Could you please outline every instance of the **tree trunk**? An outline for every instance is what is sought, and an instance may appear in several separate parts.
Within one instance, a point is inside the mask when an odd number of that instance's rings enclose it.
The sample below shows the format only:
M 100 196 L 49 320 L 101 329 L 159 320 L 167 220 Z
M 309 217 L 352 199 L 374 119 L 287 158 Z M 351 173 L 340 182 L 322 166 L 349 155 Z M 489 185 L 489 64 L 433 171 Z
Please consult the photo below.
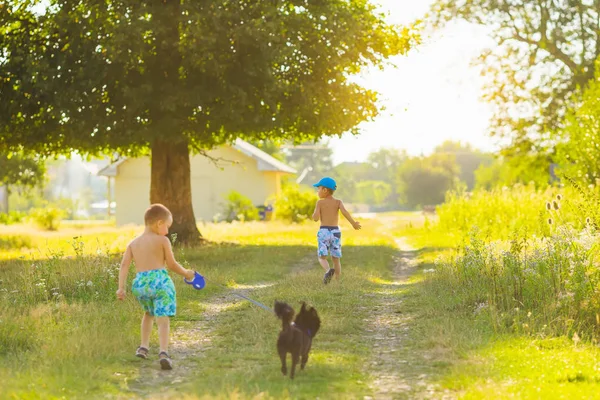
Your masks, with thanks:
M 175 143 L 156 139 L 152 146 L 150 203 L 161 203 L 169 209 L 173 215 L 173 224 L 170 230 L 170 234 L 177 234 L 176 243 L 187 245 L 195 245 L 200 243 L 202 237 L 197 227 L 192 205 L 191 182 L 189 148 L 187 142 Z
M 7 214 L 9 213 L 9 197 L 10 193 L 8 185 L 2 185 L 4 186 L 0 186 L 0 212 L 3 212 Z

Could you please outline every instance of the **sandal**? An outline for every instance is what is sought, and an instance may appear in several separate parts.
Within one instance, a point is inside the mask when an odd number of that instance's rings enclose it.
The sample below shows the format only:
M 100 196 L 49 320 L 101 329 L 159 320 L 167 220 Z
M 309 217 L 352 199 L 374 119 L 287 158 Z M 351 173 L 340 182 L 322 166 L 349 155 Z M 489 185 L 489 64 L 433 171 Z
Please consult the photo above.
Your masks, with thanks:
M 149 350 L 146 348 L 141 346 L 137 348 L 136 353 L 135 355 L 140 358 L 145 359 L 147 359 Z
M 170 370 L 173 368 L 172 363 L 170 356 L 164 351 L 159 354 L 161 369 L 164 370 Z
M 328 284 L 331 280 L 334 274 L 335 270 L 332 268 L 330 268 L 325 274 L 323 279 L 323 283 L 326 284 Z

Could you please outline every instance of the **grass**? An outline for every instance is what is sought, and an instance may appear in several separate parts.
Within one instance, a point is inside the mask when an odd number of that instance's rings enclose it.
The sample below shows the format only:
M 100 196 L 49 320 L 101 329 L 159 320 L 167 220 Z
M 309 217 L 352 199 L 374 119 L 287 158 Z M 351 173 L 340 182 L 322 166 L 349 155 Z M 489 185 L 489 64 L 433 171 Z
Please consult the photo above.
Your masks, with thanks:
M 412 278 L 419 282 L 403 305 L 414 313 L 410 345 L 439 367 L 433 377 L 442 391 L 446 390 L 458 397 L 469 399 L 498 398 L 565 398 L 596 398 L 600 383 L 600 351 L 597 346 L 597 294 L 596 273 L 597 236 L 592 232 L 581 229 L 582 212 L 586 212 L 586 197 L 567 190 L 569 198 L 559 203 L 561 217 L 552 205 L 553 226 L 543 225 L 546 217 L 540 220 L 539 211 L 547 212 L 544 199 L 557 195 L 556 189 L 541 193 L 519 188 L 489 193 L 475 193 L 472 198 L 451 198 L 438 215 L 439 223 L 427 223 L 422 226 L 397 226 L 396 235 L 407 236 L 413 245 L 419 249 L 420 273 Z M 538 207 L 522 207 L 528 202 L 539 202 Z M 519 208 L 526 216 L 506 211 Z M 568 208 L 569 202 L 580 206 Z
M 171 321 L 178 340 L 189 340 L 191 356 L 179 362 L 173 374 L 161 374 L 156 367 L 156 354 L 146 363 L 132 356 L 139 339 L 140 308 L 130 295 L 124 303 L 115 302 L 117 257 L 109 249 L 121 250 L 139 228 L 108 228 L 104 231 L 79 232 L 81 239 L 74 241 L 68 228 L 57 233 L 13 232 L 0 235 L 6 244 L 0 250 L 0 330 L 0 398 L 132 398 L 154 396 L 165 398 L 274 398 L 362 398 L 372 395 L 373 371 L 369 367 L 376 356 L 377 338 L 368 330 L 374 308 L 382 306 L 382 294 L 394 299 L 389 311 L 404 316 L 406 325 L 388 330 L 406 336 L 395 356 L 394 372 L 414 387 L 405 392 L 405 398 L 418 398 L 424 391 L 418 387 L 421 380 L 436 385 L 435 395 L 475 399 L 498 398 L 595 398 L 600 384 L 600 352 L 592 335 L 587 335 L 572 322 L 568 330 L 544 328 L 543 308 L 501 310 L 485 296 L 481 299 L 471 295 L 489 290 L 477 273 L 466 281 L 455 280 L 452 274 L 466 261 L 462 243 L 473 245 L 465 234 L 447 235 L 433 218 L 426 220 L 416 214 L 366 218 L 360 233 L 344 227 L 343 280 L 324 287 L 320 282 L 323 272 L 314 259 L 314 224 L 249 223 L 201 225 L 201 231 L 213 243 L 198 250 L 180 250 L 177 258 L 203 272 L 210 284 L 203 291 L 193 291 L 174 276 L 178 292 L 178 315 Z M 306 369 L 294 381 L 281 377 L 275 343 L 281 325 L 272 315 L 246 301 L 228 296 L 229 290 L 214 283 L 228 285 L 269 306 L 276 300 L 285 300 L 297 308 L 303 299 L 316 307 L 324 321 Z M 394 237 L 407 236 L 421 264 L 417 273 L 401 285 L 394 281 L 390 267 L 395 254 Z M 28 241 L 31 249 L 44 242 L 48 247 L 15 258 L 11 242 Z M 202 317 L 218 303 L 223 310 L 207 321 Z M 469 282 L 478 282 L 479 292 L 469 290 Z M 153 351 L 158 347 L 155 332 L 151 344 Z M 208 344 L 196 344 L 199 338 L 210 339 Z M 477 264 L 479 272 L 489 275 L 489 271 Z M 104 234 L 109 246 L 96 239 Z M 449 274 L 441 274 L 445 264 Z M 508 279 L 501 287 L 511 287 Z
M 435 267 L 426 261 L 440 254 L 440 250 L 423 251 L 419 256 L 422 261 L 419 272 L 413 276 L 412 290 L 403 299 L 401 311 L 412 315 L 410 333 L 406 345 L 409 352 L 420 355 L 423 361 L 419 368 L 427 373 L 438 388 L 438 392 L 464 399 L 575 399 L 596 398 L 600 384 L 600 349 L 593 343 L 584 340 L 578 341 L 566 336 L 557 336 L 495 330 L 493 322 L 485 312 L 477 312 L 474 306 L 467 307 L 454 296 L 451 287 L 441 288 L 432 281 L 428 271 Z
M 275 299 L 282 299 L 297 307 L 302 299 L 318 308 L 324 322 L 306 371 L 294 381 L 281 377 L 275 349 L 276 338 L 280 328 L 279 320 L 248 302 L 240 300 L 228 306 L 212 320 L 212 344 L 181 366 L 181 371 L 192 371 L 176 382 L 148 381 L 147 371 L 132 354 L 138 344 L 140 309 L 131 295 L 122 304 L 115 300 L 116 274 L 119 258 L 108 250 L 97 254 L 98 248 L 111 248 L 95 238 L 106 236 L 114 250 L 120 250 L 135 233 L 135 229 L 113 230 L 104 233 L 84 234 L 74 243 L 68 243 L 70 233 L 10 235 L 30 240 L 33 248 L 43 236 L 47 243 L 46 254 L 40 252 L 14 259 L 14 249 L 0 250 L 4 259 L 0 268 L 0 397 L 25 399 L 56 398 L 135 397 L 141 393 L 149 394 L 155 391 L 169 397 L 194 396 L 201 393 L 217 398 L 262 396 L 266 398 L 315 398 L 327 392 L 330 398 L 362 397 L 371 393 L 368 385 L 371 377 L 364 367 L 371 353 L 370 342 L 365 340 L 365 321 L 370 306 L 377 302 L 377 298 L 364 296 L 382 286 L 376 282 L 388 280 L 391 257 L 395 252 L 392 238 L 380 232 L 381 226 L 374 220 L 360 233 L 345 229 L 344 279 L 325 288 L 321 283 L 322 271 L 313 258 L 315 230 L 313 225 L 294 225 L 253 223 L 203 226 L 201 231 L 214 243 L 197 250 L 181 250 L 178 258 L 201 271 L 209 280 L 209 286 L 201 291 L 194 291 L 174 276 L 178 292 L 178 314 L 171 325 L 174 330 L 194 327 L 204 309 L 228 291 L 212 283 L 228 284 L 232 287 L 248 287 L 265 282 L 272 285 L 249 291 L 252 297 L 270 306 Z M 154 333 L 152 347 L 157 348 L 157 337 Z

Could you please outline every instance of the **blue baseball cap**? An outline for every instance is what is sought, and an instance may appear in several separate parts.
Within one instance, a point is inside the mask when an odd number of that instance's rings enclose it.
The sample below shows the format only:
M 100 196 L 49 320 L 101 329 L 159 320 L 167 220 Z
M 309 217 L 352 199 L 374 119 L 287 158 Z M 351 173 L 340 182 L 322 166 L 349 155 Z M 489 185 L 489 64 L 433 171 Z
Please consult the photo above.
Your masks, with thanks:
M 315 187 L 321 187 L 321 186 L 332 190 L 336 190 L 337 189 L 337 185 L 335 180 L 329 177 L 324 177 L 317 183 L 312 185 Z

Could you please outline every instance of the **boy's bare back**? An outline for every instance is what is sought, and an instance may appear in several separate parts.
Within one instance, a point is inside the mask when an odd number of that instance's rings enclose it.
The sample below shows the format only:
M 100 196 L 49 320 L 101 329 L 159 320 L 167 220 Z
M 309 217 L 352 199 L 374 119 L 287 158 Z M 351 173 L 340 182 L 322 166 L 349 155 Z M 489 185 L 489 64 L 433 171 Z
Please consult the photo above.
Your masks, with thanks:
M 339 213 L 341 212 L 344 217 L 351 223 L 354 229 L 361 229 L 360 223 L 354 220 L 343 204 L 342 200 L 334 198 L 331 194 L 317 201 L 315 211 L 313 214 L 313 220 L 321 222 L 321 226 L 328 226 L 335 227 L 339 225 Z
M 336 199 L 332 196 L 318 200 L 318 206 L 320 213 L 321 226 L 339 226 L 339 215 L 341 200 Z
M 130 243 L 127 250 L 130 254 L 135 262 L 136 272 L 140 272 L 164 268 L 169 254 L 172 254 L 171 245 L 168 238 L 151 232 L 145 232 Z

